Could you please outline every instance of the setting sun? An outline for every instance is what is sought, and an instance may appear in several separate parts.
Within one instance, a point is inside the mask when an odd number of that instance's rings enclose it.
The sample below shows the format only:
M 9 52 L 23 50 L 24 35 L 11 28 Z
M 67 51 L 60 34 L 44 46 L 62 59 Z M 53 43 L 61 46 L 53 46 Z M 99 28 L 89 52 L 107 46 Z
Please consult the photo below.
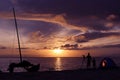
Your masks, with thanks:
M 53 53 L 60 54 L 64 51 L 62 50 L 58 48 L 59 49 L 54 49 L 53 51 L 55 52 Z

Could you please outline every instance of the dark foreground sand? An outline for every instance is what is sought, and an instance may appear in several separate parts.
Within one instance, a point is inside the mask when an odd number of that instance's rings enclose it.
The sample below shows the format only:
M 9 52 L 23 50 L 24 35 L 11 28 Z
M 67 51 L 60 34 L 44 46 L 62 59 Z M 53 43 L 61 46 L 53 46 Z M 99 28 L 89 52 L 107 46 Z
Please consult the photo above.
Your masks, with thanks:
M 112 70 L 77 70 L 61 71 L 54 71 L 38 72 L 30 72 L 32 73 L 28 72 L 10 73 L 0 73 L 0 80 L 120 80 L 120 69 L 116 69 Z

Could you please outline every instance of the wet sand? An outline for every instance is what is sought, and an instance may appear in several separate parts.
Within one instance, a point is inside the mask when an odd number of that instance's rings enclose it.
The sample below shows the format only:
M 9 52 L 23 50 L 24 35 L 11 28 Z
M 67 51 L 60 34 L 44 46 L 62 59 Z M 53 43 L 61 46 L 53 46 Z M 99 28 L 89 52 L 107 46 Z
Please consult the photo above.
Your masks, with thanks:
M 120 69 L 115 69 L 113 70 L 75 70 L 59 71 L 52 71 L 36 72 L 24 72 L 8 73 L 0 73 L 0 80 L 120 80 Z

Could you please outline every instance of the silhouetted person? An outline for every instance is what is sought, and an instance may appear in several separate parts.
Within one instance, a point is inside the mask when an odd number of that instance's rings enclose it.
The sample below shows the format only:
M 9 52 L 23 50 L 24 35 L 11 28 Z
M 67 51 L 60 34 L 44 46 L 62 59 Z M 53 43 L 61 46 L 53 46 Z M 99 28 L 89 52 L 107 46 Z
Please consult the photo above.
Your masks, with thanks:
M 83 61 L 85 61 L 85 55 L 83 55 Z
M 81 67 L 82 67 L 85 61 L 85 55 L 82 55 L 82 60 Z
M 87 67 L 88 69 L 91 65 L 91 62 L 92 58 L 91 57 L 89 52 L 86 58 L 87 58 Z
M 92 61 L 93 65 L 94 70 L 96 67 L 96 61 L 94 57 Z

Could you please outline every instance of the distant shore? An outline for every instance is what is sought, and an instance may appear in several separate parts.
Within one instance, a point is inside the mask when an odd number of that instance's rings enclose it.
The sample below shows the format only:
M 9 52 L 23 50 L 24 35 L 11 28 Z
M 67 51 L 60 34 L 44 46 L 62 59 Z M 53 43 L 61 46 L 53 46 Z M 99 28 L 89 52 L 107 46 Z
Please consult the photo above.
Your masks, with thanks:
M 90 70 L 85 69 L 81 69 L 79 70 L 74 70 L 58 71 L 51 71 L 35 72 L 21 72 L 9 73 L 5 72 L 7 73 L 3 72 L 3 74 L 1 71 L 0 76 L 0 80 L 120 80 L 120 69 L 106 70 L 94 70 L 90 69 Z

